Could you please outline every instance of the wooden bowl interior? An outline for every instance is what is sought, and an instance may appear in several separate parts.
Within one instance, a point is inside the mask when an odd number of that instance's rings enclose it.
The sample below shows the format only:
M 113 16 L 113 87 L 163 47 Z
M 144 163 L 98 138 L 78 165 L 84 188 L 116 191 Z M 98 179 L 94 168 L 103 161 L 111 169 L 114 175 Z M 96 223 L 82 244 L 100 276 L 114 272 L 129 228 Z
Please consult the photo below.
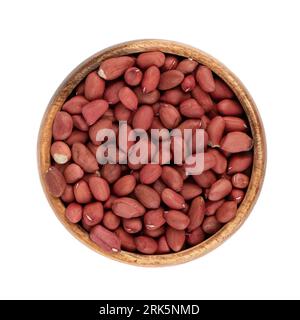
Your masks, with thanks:
M 141 266 L 155 266 L 172 265 L 190 261 L 207 253 L 221 244 L 239 228 L 248 216 L 259 194 L 263 181 L 265 171 L 266 157 L 266 150 L 264 130 L 258 111 L 253 100 L 247 90 L 236 76 L 221 63 L 214 58 L 200 50 L 184 44 L 165 40 L 137 40 L 116 45 L 99 52 L 86 60 L 70 73 L 57 90 L 53 96 L 46 110 L 41 124 L 38 142 L 38 163 L 41 182 L 46 196 L 56 215 L 63 225 L 78 239 L 86 245 L 99 253 L 110 258 L 123 262 Z M 190 58 L 208 67 L 228 84 L 235 94 L 243 107 L 248 118 L 254 142 L 254 158 L 251 179 L 244 199 L 239 207 L 236 217 L 214 235 L 198 245 L 180 252 L 161 255 L 145 255 L 123 251 L 119 253 L 110 254 L 103 251 L 89 239 L 88 233 L 78 225 L 69 223 L 64 216 L 65 208 L 61 200 L 50 195 L 46 189 L 44 176 L 51 163 L 50 155 L 50 151 L 52 132 L 52 125 L 56 112 L 60 110 L 63 104 L 74 89 L 90 72 L 98 68 L 101 62 L 106 59 L 111 57 L 155 50 Z

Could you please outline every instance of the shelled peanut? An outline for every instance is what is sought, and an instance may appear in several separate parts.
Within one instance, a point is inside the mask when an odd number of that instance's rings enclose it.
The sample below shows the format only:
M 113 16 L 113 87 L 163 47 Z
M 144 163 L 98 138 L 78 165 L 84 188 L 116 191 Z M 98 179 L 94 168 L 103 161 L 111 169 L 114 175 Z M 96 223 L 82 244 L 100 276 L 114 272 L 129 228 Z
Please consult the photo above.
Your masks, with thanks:
M 68 222 L 78 224 L 88 232 L 91 240 L 105 251 L 116 252 L 122 250 L 147 254 L 165 254 L 180 251 L 200 243 L 215 233 L 236 216 L 238 207 L 242 201 L 250 181 L 253 156 L 253 141 L 245 112 L 229 87 L 208 68 L 193 60 L 160 52 L 146 52 L 135 55 L 110 58 L 100 63 L 99 69 L 90 73 L 78 86 L 56 115 L 52 126 L 51 166 L 45 174 L 45 179 L 49 192 L 55 197 L 60 197 L 66 207 L 65 215 Z M 171 144 L 170 158 L 166 160 L 159 156 L 159 163 L 137 164 L 130 163 L 124 164 L 117 163 L 99 164 L 96 156 L 98 148 L 101 143 L 96 136 L 100 129 L 113 129 L 118 136 L 119 121 L 127 121 L 128 129 L 144 129 L 150 135 L 151 129 L 204 129 L 204 172 L 197 175 L 186 175 L 185 165 L 176 165 L 172 159 L 174 155 L 174 140 Z M 128 147 L 133 146 L 135 142 L 127 141 Z M 162 140 L 168 137 L 162 136 Z

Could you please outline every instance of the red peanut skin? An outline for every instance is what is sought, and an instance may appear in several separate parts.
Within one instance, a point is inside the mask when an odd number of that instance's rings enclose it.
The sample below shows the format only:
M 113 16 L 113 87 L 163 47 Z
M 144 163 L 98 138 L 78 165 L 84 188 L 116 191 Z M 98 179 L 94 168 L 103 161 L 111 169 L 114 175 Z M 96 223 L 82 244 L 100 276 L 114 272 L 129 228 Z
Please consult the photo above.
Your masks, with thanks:
M 126 69 L 133 66 L 135 61 L 132 57 L 124 56 L 120 56 L 122 57 L 117 57 L 111 58 L 106 60 L 101 63 L 99 68 L 98 73 L 100 77 L 106 80 L 114 80 L 125 73 Z
M 52 133 L 54 139 L 57 140 L 64 140 L 66 139 L 71 135 L 73 127 L 73 122 L 72 118 L 69 113 L 62 111 L 58 111 L 60 112 L 57 112 L 53 122 Z
M 64 178 L 62 174 L 56 167 L 52 166 L 47 171 L 45 175 L 45 180 L 47 187 L 48 191 L 55 197 L 60 197 L 63 193 L 66 187 L 66 183 Z
M 247 152 L 243 153 L 240 153 L 232 155 L 229 160 L 228 167 L 228 174 L 234 174 L 232 173 L 242 172 L 249 168 L 251 165 L 253 160 L 253 156 L 251 152 Z
M 95 199 L 101 201 L 107 201 L 110 196 L 110 189 L 108 184 L 106 180 L 100 177 L 90 177 L 89 180 L 89 186 L 92 193 Z
M 103 96 L 105 88 L 105 81 L 98 76 L 97 72 L 92 72 L 86 77 L 84 89 L 84 94 L 86 98 L 86 99 L 91 100 L 99 99 Z
M 109 107 L 108 103 L 105 100 L 101 99 L 97 99 L 85 105 L 82 109 L 82 114 L 86 122 L 89 126 L 94 124 L 108 109 Z
M 101 169 L 101 176 L 105 179 L 106 179 L 109 184 L 114 183 L 121 175 L 121 166 L 118 164 L 109 164 L 110 163 L 103 165 L 103 167 Z
M 137 250 L 142 253 L 145 254 L 154 254 L 157 250 L 158 246 L 156 241 L 153 239 L 149 237 L 145 236 L 139 236 L 135 238 L 135 242 Z
M 116 230 L 119 227 L 121 219 L 111 211 L 108 211 L 104 214 L 103 219 L 103 225 L 108 229 L 112 231 Z
M 220 200 L 226 196 L 230 193 L 232 189 L 232 185 L 230 181 L 226 179 L 222 178 L 218 180 L 211 186 L 208 196 L 208 199 L 212 201 L 216 201 Z
M 165 227 L 163 226 L 159 227 L 161 228 L 153 229 L 148 229 L 146 227 L 143 231 L 144 234 L 148 236 L 153 238 L 157 238 L 163 235 L 164 233 L 165 235 Z
M 168 104 L 163 104 L 160 106 L 159 113 L 160 119 L 164 126 L 168 129 L 172 129 L 177 127 L 181 120 L 181 118 L 180 114 L 176 108 L 172 105 Z
M 215 89 L 215 83 L 212 72 L 210 69 L 205 66 L 199 66 L 196 73 L 196 79 L 199 85 L 203 91 L 210 93 L 214 91 Z
M 159 179 L 155 181 L 153 185 L 153 187 L 161 196 L 162 191 L 166 188 L 166 185 L 160 180 L 162 179 Z
M 205 239 L 205 234 L 201 227 L 199 227 L 193 230 L 193 231 L 188 233 L 186 237 L 186 240 L 189 245 L 194 246 L 204 241 Z
M 190 200 L 198 196 L 202 193 L 202 188 L 196 184 L 194 183 L 185 182 L 183 185 L 182 189 L 180 193 L 186 201 L 189 200 Z
M 54 163 L 53 167 L 54 167 L 58 170 L 59 170 L 63 175 L 64 171 L 68 165 L 70 163 L 60 164 Z
M 143 224 L 142 226 L 142 222 L 140 218 L 133 218 L 129 219 L 123 219 L 123 227 L 125 231 L 131 234 L 132 233 L 136 233 L 142 230 Z
M 89 102 L 87 99 L 80 95 L 76 96 L 71 98 L 71 99 L 64 103 L 63 107 L 62 105 L 62 110 L 67 112 L 72 115 L 77 114 L 81 114 L 82 109 L 84 105 L 85 105 Z
M 79 95 L 83 95 L 84 93 L 85 81 L 82 81 L 77 87 L 75 91 L 77 97 L 78 94 Z
M 211 235 L 215 233 L 220 229 L 221 229 L 222 225 L 216 218 L 215 216 L 209 216 L 204 219 L 202 226 L 203 231 L 209 235 Z
M 89 128 L 86 122 L 82 116 L 80 115 L 73 115 L 72 118 L 74 127 L 81 131 L 88 131 Z
M 165 59 L 165 61 L 161 69 L 162 71 L 166 71 L 174 69 L 176 69 L 176 68 L 178 64 L 178 58 L 174 56 L 166 56 Z
M 148 93 L 143 93 L 141 88 L 140 87 L 136 87 L 134 90 L 135 93 L 138 99 L 138 102 L 141 104 L 146 104 L 150 105 L 155 103 L 159 101 L 160 97 L 160 92 L 157 90 L 153 90 L 152 92 Z
M 125 107 L 122 103 L 120 103 L 116 105 L 114 109 L 114 115 L 117 121 L 129 121 L 132 115 L 131 111 Z
M 227 160 L 225 156 L 219 151 L 216 149 L 211 149 L 207 152 L 213 154 L 216 160 L 216 162 L 215 166 L 212 167 L 212 170 L 218 174 L 222 174 L 226 172 L 227 166 Z
M 245 131 L 249 128 L 248 127 L 245 121 L 242 119 L 238 117 L 232 116 L 225 116 L 223 118 L 225 122 L 225 130 L 226 132 L 237 131 Z
M 112 208 L 112 204 L 115 199 L 117 199 L 117 197 L 111 194 L 108 200 L 104 202 L 104 208 L 106 209 L 110 209 Z
M 204 110 L 199 104 L 196 100 L 191 98 L 186 100 L 181 103 L 179 109 L 181 114 L 186 117 L 191 118 L 197 119 L 201 119 L 205 112 Z
M 228 99 L 233 98 L 234 95 L 232 91 L 225 82 L 220 79 L 215 79 L 215 90 L 212 92 L 210 92 L 211 97 L 215 100 L 217 100 Z
M 172 189 L 177 192 L 181 191 L 183 186 L 183 179 L 179 172 L 177 170 L 170 166 L 163 166 L 162 169 L 161 179 L 166 185 Z
M 116 81 L 107 86 L 104 93 L 104 99 L 110 104 L 115 104 L 119 102 L 120 101 L 119 97 L 119 93 L 120 89 L 124 87 L 125 85 L 124 81 Z
M 205 188 L 210 188 L 212 184 L 216 182 L 217 179 L 215 174 L 210 170 L 208 170 L 199 175 L 193 175 L 192 177 L 194 180 L 200 187 Z
M 184 121 L 183 121 L 177 128 L 182 131 L 182 135 L 184 133 L 184 129 L 193 129 L 191 130 L 200 129 L 201 127 L 201 120 L 199 119 L 189 119 Z
M 197 228 L 201 225 L 205 215 L 205 202 L 203 198 L 201 197 L 196 197 L 192 202 L 189 208 L 188 214 L 190 218 L 190 222 L 188 226 L 188 231 L 192 231 Z
M 228 197 L 231 200 L 233 200 L 237 202 L 238 205 L 243 199 L 245 195 L 245 192 L 243 190 L 239 189 L 236 189 L 234 187 Z
M 89 203 L 84 206 L 83 211 L 83 220 L 85 224 L 89 226 L 93 226 L 98 224 L 102 221 L 103 217 L 103 206 L 101 202 L 92 202 L 94 203 Z
M 182 82 L 184 78 L 184 74 L 181 72 L 177 70 L 168 70 L 170 71 L 166 71 L 161 74 L 159 83 L 158 88 L 160 90 L 168 90 L 173 88 L 177 86 Z
M 122 177 L 115 182 L 112 189 L 115 195 L 119 196 L 123 196 L 128 195 L 133 191 L 136 185 L 136 180 L 134 176 L 130 175 L 126 175 Z
M 176 252 L 180 251 L 183 247 L 185 240 L 185 231 L 181 230 L 177 230 L 171 227 L 168 227 L 166 231 L 166 239 L 169 246 L 172 250 L 172 251 Z
M 65 202 L 66 203 L 70 203 L 74 201 L 75 199 L 74 193 L 73 190 L 73 186 L 67 184 L 65 189 L 62 195 L 61 196 L 61 200 Z
M 226 223 L 233 219 L 236 215 L 237 211 L 237 205 L 236 201 L 226 201 L 217 209 L 216 214 L 216 219 L 221 223 Z
M 142 80 L 143 76 L 143 74 L 141 70 L 139 68 L 135 67 L 132 67 L 127 69 L 124 75 L 124 79 L 127 84 L 131 86 L 135 86 L 139 85 Z
M 230 116 L 238 116 L 243 114 L 244 112 L 242 106 L 237 102 L 233 100 L 229 99 L 224 99 L 217 104 L 217 110 L 221 115 Z
M 74 194 L 75 198 L 78 203 L 89 203 L 92 199 L 92 195 L 90 191 L 89 187 L 86 181 L 82 180 L 81 180 L 75 184 L 74 187 Z
M 119 252 L 121 249 L 121 242 L 120 240 L 115 233 L 112 232 L 100 225 L 96 225 L 91 229 L 90 234 L 90 239 L 94 242 L 102 249 L 107 252 Z
M 246 175 L 242 173 L 237 173 L 233 175 L 231 180 L 233 187 L 241 189 L 243 189 L 247 187 L 249 183 L 249 177 Z
M 207 201 L 205 207 L 205 215 L 209 216 L 214 215 L 217 209 L 223 204 L 225 200 L 223 199 L 216 201 Z
M 113 201 L 112 206 L 112 211 L 117 215 L 120 217 L 125 218 L 131 218 L 138 217 L 144 215 L 145 211 L 145 208 L 136 200 L 131 198 L 125 197 L 121 197 L 123 198 L 118 198 Z
M 198 66 L 198 62 L 195 61 L 191 59 L 187 58 L 188 59 L 183 59 L 183 60 L 179 62 L 178 67 L 177 65 L 176 69 L 184 74 L 188 74 L 193 72 L 196 68 Z
M 67 219 L 70 223 L 79 223 L 82 218 L 82 206 L 74 202 L 68 205 L 65 212 L 65 215 Z
M 168 225 L 177 230 L 185 230 L 189 224 L 190 223 L 190 219 L 187 215 L 180 211 L 176 210 L 169 210 L 171 211 L 166 211 L 164 214 L 164 216 Z
M 174 209 L 180 210 L 185 208 L 186 206 L 186 204 L 183 197 L 179 194 L 177 193 L 173 190 L 169 188 L 166 188 L 162 191 L 161 196 L 162 200 L 169 208 Z
M 163 102 L 173 105 L 177 105 L 186 100 L 190 98 L 192 98 L 191 97 L 190 93 L 184 93 L 181 89 L 177 88 L 176 88 L 165 91 L 161 96 L 160 99 Z
M 186 93 L 191 91 L 195 88 L 196 84 L 196 82 L 194 76 L 190 74 L 191 75 L 187 75 L 184 79 L 181 84 L 181 89 Z
M 198 103 L 204 108 L 205 112 L 208 112 L 212 110 L 214 106 L 214 104 L 209 94 L 201 89 L 200 87 L 196 85 L 194 89 L 192 91 L 192 97 L 197 100 Z
M 155 66 L 151 66 L 145 71 L 141 85 L 143 93 L 149 93 L 155 90 L 157 87 L 159 83 L 160 79 L 160 70 Z
M 74 183 L 81 179 L 84 175 L 84 171 L 82 170 L 80 166 L 74 163 L 70 163 L 65 169 L 64 172 L 64 176 L 67 183 Z
M 52 157 L 56 163 L 62 164 L 66 163 L 70 160 L 71 156 L 71 151 L 68 145 L 62 141 L 56 141 L 51 145 L 50 152 Z
M 135 242 L 133 236 L 124 231 L 122 227 L 119 227 L 115 232 L 118 237 L 120 240 L 122 249 L 126 250 L 127 251 L 132 252 L 136 250 L 136 247 Z
M 137 198 L 143 206 L 149 209 L 155 209 L 159 208 L 160 204 L 160 195 L 152 188 L 146 185 L 140 184 L 138 184 L 135 188 L 134 193 Z
M 73 130 L 70 136 L 65 141 L 69 146 L 73 146 L 76 143 L 80 143 L 84 144 L 86 143 L 88 139 L 88 135 L 87 132 L 83 132 L 79 130 Z
M 165 236 L 161 236 L 158 241 L 158 246 L 157 253 L 160 254 L 165 254 L 170 252 L 171 251 L 169 246 L 168 244 Z
M 220 116 L 215 116 L 210 122 L 207 128 L 207 132 L 209 137 L 209 145 L 213 147 L 218 147 L 220 146 L 221 138 L 222 138 L 225 127 L 225 123 L 224 119 Z
M 72 157 L 75 163 L 76 163 L 86 172 L 92 172 L 97 171 L 99 167 L 96 159 L 94 156 L 84 144 L 78 143 L 74 143 L 72 147 Z
M 151 230 L 155 230 L 159 228 L 164 225 L 166 221 L 164 217 L 164 212 L 162 208 L 157 208 L 159 209 L 150 210 L 146 212 L 143 218 L 144 218 L 144 224 L 146 229 Z
M 100 119 L 94 124 L 90 127 L 89 132 L 89 136 L 91 141 L 94 145 L 98 146 L 102 143 L 101 141 L 97 141 L 97 133 L 102 129 L 112 129 L 112 121 L 108 119 Z
M 146 164 L 140 171 L 140 176 L 139 176 L 141 184 L 150 184 L 154 183 L 157 179 L 159 179 L 162 173 L 162 167 L 158 164 Z
M 253 140 L 246 134 L 242 132 L 236 131 L 234 132 L 230 132 L 222 139 L 221 144 L 221 149 L 227 152 L 232 153 L 237 153 L 241 152 L 248 151 L 253 147 Z
M 151 106 L 144 105 L 140 107 L 139 108 L 133 117 L 132 124 L 132 125 L 134 129 L 142 129 L 146 131 L 151 127 L 153 121 L 154 115 L 154 114 L 153 110 Z
M 212 168 L 216 165 L 216 160 L 215 156 L 211 153 L 209 152 L 207 152 L 203 154 L 204 161 L 203 166 L 203 171 L 206 171 Z M 189 164 L 190 162 L 189 157 L 185 159 L 187 163 L 183 166 L 188 170 L 196 167 L 196 162 Z M 192 157 L 195 157 L 197 155 L 192 155 Z M 201 172 L 199 172 L 200 175 Z M 200 171 L 200 169 L 198 170 Z
M 128 87 L 122 87 L 119 91 L 118 95 L 121 102 L 125 107 L 132 111 L 138 110 L 137 109 L 138 103 L 138 99 L 135 93 Z
M 159 68 L 163 66 L 165 61 L 165 56 L 162 52 L 156 51 L 152 51 L 154 52 L 147 52 L 139 54 L 136 61 L 137 65 L 141 68 L 144 69 L 154 65 L 155 66 Z

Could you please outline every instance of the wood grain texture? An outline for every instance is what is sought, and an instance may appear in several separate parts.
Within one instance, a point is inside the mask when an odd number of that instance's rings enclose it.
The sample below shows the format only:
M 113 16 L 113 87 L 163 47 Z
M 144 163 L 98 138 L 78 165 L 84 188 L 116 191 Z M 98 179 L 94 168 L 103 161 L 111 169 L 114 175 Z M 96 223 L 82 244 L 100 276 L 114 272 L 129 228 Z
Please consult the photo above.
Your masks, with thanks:
M 159 266 L 172 265 L 187 262 L 204 255 L 217 247 L 235 232 L 242 224 L 250 213 L 259 195 L 263 182 L 266 166 L 266 146 L 264 130 L 257 108 L 252 98 L 247 90 L 241 82 L 230 70 L 217 60 L 209 55 L 200 50 L 184 44 L 166 40 L 137 40 L 116 45 L 101 51 L 86 60 L 71 72 L 56 91 L 48 105 L 41 124 L 38 141 L 38 164 L 41 182 L 48 200 L 58 218 L 65 227 L 78 239 L 90 248 L 103 255 L 122 262 L 140 266 Z M 69 223 L 64 216 L 65 208 L 61 200 L 51 196 L 46 189 L 44 176 L 50 165 L 50 151 L 52 124 L 56 113 L 60 109 L 67 98 L 76 86 L 92 71 L 98 68 L 101 61 L 111 57 L 149 51 L 158 50 L 163 52 L 191 58 L 207 66 L 212 70 L 229 85 L 236 95 L 248 116 L 254 141 L 254 152 L 253 169 L 252 174 L 247 192 L 238 210 L 236 217 L 210 238 L 196 246 L 180 252 L 176 253 L 161 255 L 144 255 L 122 251 L 116 254 L 109 254 L 103 251 L 90 240 L 86 231 L 79 226 Z

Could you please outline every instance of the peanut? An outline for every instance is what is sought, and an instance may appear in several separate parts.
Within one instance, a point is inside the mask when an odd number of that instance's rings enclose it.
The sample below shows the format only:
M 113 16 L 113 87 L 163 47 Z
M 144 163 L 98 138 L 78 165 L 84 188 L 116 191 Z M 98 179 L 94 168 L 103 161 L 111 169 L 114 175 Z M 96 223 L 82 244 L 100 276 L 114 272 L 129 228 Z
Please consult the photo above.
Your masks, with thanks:
M 54 197 L 60 197 L 63 193 L 66 187 L 66 182 L 62 174 L 57 168 L 52 166 L 47 171 L 45 175 L 45 179 L 48 190 Z
M 121 242 L 117 235 L 100 225 L 95 225 L 90 231 L 90 239 L 94 242 L 103 250 L 107 252 L 111 252 L 115 253 L 120 251 L 121 247 Z
M 85 97 L 89 100 L 93 100 L 102 98 L 105 88 L 105 81 L 98 76 L 97 72 L 93 72 L 89 74 L 86 79 L 84 89 L 84 93 Z
M 209 93 L 215 91 L 215 83 L 212 72 L 210 69 L 205 66 L 199 66 L 196 73 L 196 79 L 198 83 L 202 90 Z
M 127 197 L 121 197 L 123 198 L 118 198 L 113 201 L 112 206 L 112 210 L 116 215 L 120 217 L 129 219 L 130 218 L 138 217 L 144 215 L 145 211 L 145 209 L 137 200 Z
M 155 209 L 159 207 L 160 205 L 160 195 L 152 188 L 146 185 L 140 184 L 138 184 L 135 188 L 134 193 L 137 198 L 146 208 L 151 209 Z
M 216 219 L 221 223 L 226 223 L 233 219 L 235 217 L 237 210 L 237 205 L 236 201 L 226 201 L 217 209 L 216 214 Z
M 190 223 L 190 219 L 187 215 L 180 211 L 176 210 L 172 210 L 168 211 L 165 211 L 164 216 L 168 225 L 177 230 L 185 230 L 189 224 Z
M 56 140 L 64 140 L 68 138 L 71 135 L 73 127 L 73 122 L 72 118 L 69 113 L 62 111 L 58 112 L 57 113 L 54 120 L 52 130 L 53 138 Z
M 99 68 L 98 73 L 100 77 L 106 80 L 114 80 L 125 73 L 126 69 L 134 65 L 134 60 L 132 57 L 125 56 L 121 57 L 111 58 L 106 60 L 101 63 Z
M 82 206 L 76 203 L 70 203 L 67 207 L 65 213 L 65 215 L 68 221 L 72 223 L 78 223 L 82 218 Z
M 68 162 L 70 160 L 71 156 L 71 151 L 68 145 L 65 143 L 61 141 L 55 141 L 51 146 L 50 152 L 52 157 L 56 163 L 60 164 L 64 164 Z

